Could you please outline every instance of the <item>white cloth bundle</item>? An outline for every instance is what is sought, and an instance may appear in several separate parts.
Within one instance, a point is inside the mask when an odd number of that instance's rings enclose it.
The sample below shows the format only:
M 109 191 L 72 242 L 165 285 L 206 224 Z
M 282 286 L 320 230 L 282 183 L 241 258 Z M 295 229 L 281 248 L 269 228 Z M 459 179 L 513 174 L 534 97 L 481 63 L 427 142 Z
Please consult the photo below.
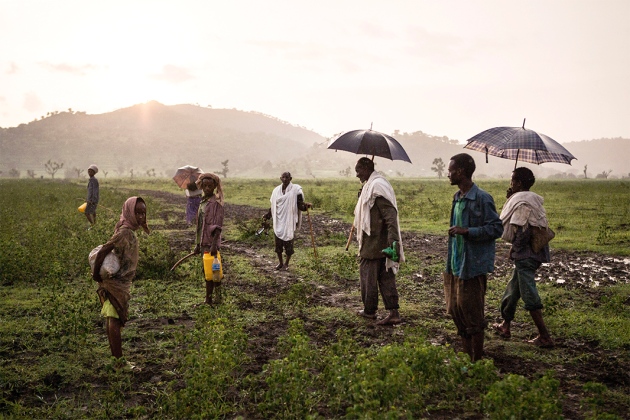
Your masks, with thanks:
M 106 256 L 101 266 L 100 273 L 101 277 L 108 277 L 110 278 L 117 273 L 120 269 L 120 264 L 119 259 L 113 252 L 109 252 Z M 94 271 L 94 267 L 96 256 L 102 247 L 102 245 L 99 245 L 91 251 L 88 258 L 92 273 Z

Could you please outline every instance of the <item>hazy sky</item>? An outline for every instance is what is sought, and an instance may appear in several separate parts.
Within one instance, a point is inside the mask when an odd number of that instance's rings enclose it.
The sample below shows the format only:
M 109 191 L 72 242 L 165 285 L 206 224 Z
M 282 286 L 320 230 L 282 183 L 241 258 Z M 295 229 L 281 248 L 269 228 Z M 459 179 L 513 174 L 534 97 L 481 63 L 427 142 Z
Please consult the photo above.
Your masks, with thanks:
M 494 1 L 404 0 L 223 0 L 123 0 L 94 1 L 76 0 L 0 0 L 0 127 L 16 126 L 55 111 L 76 110 L 95 115 L 154 99 L 168 105 L 184 103 L 261 112 L 313 130 L 327 137 L 348 130 L 371 127 L 385 133 L 421 131 L 462 141 L 492 126 L 520 126 L 527 117 L 526 127 L 539 131 L 563 143 L 605 137 L 630 137 L 630 0 L 498 0 Z

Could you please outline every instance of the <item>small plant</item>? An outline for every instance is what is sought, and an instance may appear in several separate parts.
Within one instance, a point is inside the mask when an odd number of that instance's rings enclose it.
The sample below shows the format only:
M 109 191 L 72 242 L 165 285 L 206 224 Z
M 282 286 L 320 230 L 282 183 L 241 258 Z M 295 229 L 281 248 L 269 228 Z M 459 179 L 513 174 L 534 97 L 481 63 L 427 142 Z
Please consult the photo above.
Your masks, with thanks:
M 502 420 L 507 419 L 562 419 L 562 411 L 559 399 L 559 381 L 554 378 L 552 372 L 547 372 L 544 376 L 533 382 L 522 376 L 513 374 L 509 374 L 502 380 L 493 384 L 483 399 L 484 412 L 492 419 Z
M 597 239 L 596 240 L 597 244 L 601 245 L 605 245 L 608 241 L 610 239 L 611 233 L 611 228 L 606 220 L 604 220 L 600 225 L 598 231 Z

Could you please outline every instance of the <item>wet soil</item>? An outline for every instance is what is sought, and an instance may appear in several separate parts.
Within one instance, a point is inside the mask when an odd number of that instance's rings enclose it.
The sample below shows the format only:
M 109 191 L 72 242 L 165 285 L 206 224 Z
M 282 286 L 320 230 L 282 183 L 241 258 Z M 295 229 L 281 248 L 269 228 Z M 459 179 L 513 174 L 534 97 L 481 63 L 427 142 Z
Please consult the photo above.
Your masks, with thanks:
M 563 399 L 563 413 L 566 418 L 584 418 L 584 410 L 579 407 L 584 398 L 583 385 L 590 381 L 602 382 L 610 389 L 623 393 L 630 393 L 630 364 L 627 349 L 612 351 L 602 349 L 596 341 L 584 341 L 554 336 L 556 347 L 552 350 L 532 348 L 541 354 L 541 358 L 519 358 L 508 350 L 507 342 L 489 330 L 486 334 L 486 353 L 502 374 L 513 373 L 536 379 L 552 368 L 555 372 L 555 377 L 560 380 Z M 540 267 L 538 281 L 585 294 L 597 305 L 606 292 L 606 286 L 622 282 L 630 282 L 630 259 L 593 253 L 552 250 L 552 263 Z M 427 318 L 442 320 L 447 317 L 444 310 L 441 273 L 426 268 L 443 263 L 446 255 L 446 237 L 408 232 L 402 232 L 406 255 L 414 255 L 421 267 L 413 276 L 426 299 L 427 290 L 435 302 L 430 312 L 416 317 L 402 315 L 407 326 L 421 325 L 429 329 L 430 341 L 437 345 L 448 344 L 461 352 L 460 340 L 454 333 L 435 327 L 427 327 Z M 276 260 L 272 257 L 272 241 L 229 241 L 224 244 L 222 253 L 229 260 L 229 254 L 237 254 L 248 259 L 258 274 L 274 281 L 273 290 L 255 290 L 257 295 L 279 294 L 301 280 L 291 271 L 275 271 Z M 249 331 L 255 343 L 249 350 L 252 363 L 246 368 L 250 372 L 260 372 L 264 364 L 277 356 L 276 348 L 277 338 L 286 332 L 286 324 L 267 323 Z M 336 286 L 317 287 L 311 298 L 313 304 L 342 307 L 354 311 L 361 309 L 359 302 L 348 296 L 358 288 L 358 280 L 339 277 Z M 192 231 L 183 221 L 184 213 L 165 212 L 159 215 L 166 223 L 163 229 L 169 230 L 169 244 L 178 255 L 191 249 Z M 324 245 L 333 233 L 349 233 L 350 224 L 319 214 L 311 214 L 312 227 L 318 244 Z M 375 327 L 371 321 L 367 321 L 360 331 L 366 345 L 383 344 L 401 339 L 400 329 Z M 236 223 L 258 219 L 265 213 L 260 208 L 228 204 L 225 211 L 227 222 Z M 334 332 L 341 327 L 355 329 L 356 325 L 322 325 L 306 321 L 304 325 L 311 336 L 323 341 L 335 340 Z M 500 243 L 497 250 L 496 269 L 493 277 L 503 277 L 512 272 L 513 265 L 507 257 L 508 245 Z M 531 322 L 516 323 L 512 324 L 512 343 L 516 340 L 524 341 L 535 336 L 535 328 Z M 171 204 L 181 205 L 181 196 L 169 193 L 144 190 L 142 193 Z M 543 353 L 549 351 L 560 353 L 564 361 L 560 366 L 547 363 Z M 295 246 L 311 247 L 311 239 L 308 230 L 304 230 L 296 240 Z M 243 309 L 259 307 L 269 311 L 270 303 L 243 301 L 238 303 Z M 487 318 L 490 323 L 499 321 L 499 310 L 488 305 Z M 400 290 L 401 300 L 415 300 L 413 289 Z M 254 286 L 243 281 L 233 282 L 228 286 L 245 290 Z M 630 407 L 606 407 L 607 412 L 627 413 Z M 177 324 L 192 325 L 190 318 L 184 313 L 183 319 L 174 320 Z M 155 372 L 145 372 L 146 377 L 159 376 L 158 366 Z M 625 303 L 630 311 L 630 302 Z

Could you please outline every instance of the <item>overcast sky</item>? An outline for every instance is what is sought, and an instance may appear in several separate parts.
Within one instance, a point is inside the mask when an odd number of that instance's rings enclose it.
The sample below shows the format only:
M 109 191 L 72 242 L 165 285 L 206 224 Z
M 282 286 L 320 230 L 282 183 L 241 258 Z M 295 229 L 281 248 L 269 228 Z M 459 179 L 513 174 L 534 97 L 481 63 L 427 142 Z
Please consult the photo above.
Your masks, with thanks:
M 0 0 L 0 127 L 10 127 L 29 122 L 51 111 L 75 110 L 98 114 L 152 100 L 168 105 L 185 103 L 262 112 L 329 137 L 344 131 L 370 127 L 386 133 L 419 131 L 462 141 L 493 126 L 520 126 L 527 117 L 526 127 L 537 130 L 562 143 L 606 137 L 630 137 L 630 0 L 469 0 L 465 1 L 429 0 L 223 0 L 122 0 L 95 1 L 77 0 Z

